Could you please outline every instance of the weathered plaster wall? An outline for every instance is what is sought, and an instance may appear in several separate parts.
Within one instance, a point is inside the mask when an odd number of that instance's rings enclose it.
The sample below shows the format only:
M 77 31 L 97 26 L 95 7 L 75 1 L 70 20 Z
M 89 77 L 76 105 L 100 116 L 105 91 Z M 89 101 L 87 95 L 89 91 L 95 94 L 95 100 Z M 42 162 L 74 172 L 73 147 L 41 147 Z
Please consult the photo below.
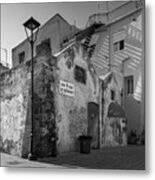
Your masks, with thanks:
M 6 73 L 1 74 L 0 79 L 1 77 L 0 83 L 1 81 L 1 98 L 0 96 L 1 104 L 1 148 L 8 153 L 21 155 L 23 142 L 22 142 L 24 134 L 27 111 L 28 100 L 29 96 L 29 84 L 30 82 L 28 70 L 26 67 L 19 67 L 21 68 L 11 70 Z M 30 126 L 28 122 L 28 130 Z
M 95 79 L 94 79 L 90 72 L 89 67 L 88 69 L 87 59 L 85 59 L 84 51 L 82 47 L 77 43 L 77 45 L 72 47 L 59 56 L 57 74 L 58 74 L 57 79 L 57 93 L 56 97 L 57 107 L 57 130 L 59 139 L 58 140 L 57 144 L 59 152 L 72 151 L 76 151 L 78 147 L 77 146 L 78 141 L 77 140 L 78 136 L 82 134 L 87 134 L 88 123 L 87 116 L 87 106 L 88 102 L 98 102 L 98 87 L 97 82 L 95 83 L 93 82 L 97 81 L 96 76 Z M 73 84 L 74 86 L 74 96 L 72 97 L 67 96 L 60 94 L 59 89 L 59 84 L 60 80 L 62 80 Z M 81 83 L 76 81 L 74 75 L 74 71 L 75 65 L 77 65 L 85 69 L 86 71 L 86 84 Z M 72 66 L 68 66 L 69 63 Z
M 17 68 L 13 69 L 6 73 L 4 73 L 0 76 L 1 80 L 1 143 L 1 150 L 5 151 L 5 152 L 25 157 L 28 155 L 30 148 L 31 117 L 31 83 L 30 64 L 26 62 L 26 64 Z M 54 71 L 51 63 L 55 60 L 48 57 L 40 57 L 35 61 L 39 62 L 34 64 L 34 91 L 33 95 L 34 99 L 34 135 L 33 133 L 34 141 L 33 148 L 37 156 L 46 156 L 52 154 L 53 148 L 51 144 L 51 137 L 53 136 L 53 132 L 55 128 L 55 116 L 54 93 Z
M 103 110 L 102 114 L 101 131 L 101 147 L 107 146 L 111 146 L 126 145 L 127 141 L 126 136 L 126 122 L 124 118 L 113 118 L 108 117 L 108 109 L 111 102 L 117 102 L 120 106 L 121 104 L 121 97 L 119 87 L 115 78 L 113 77 L 109 79 L 109 82 L 105 83 L 104 82 L 103 91 L 103 95 L 102 93 L 103 99 Z M 115 100 L 113 101 L 111 98 L 111 91 L 112 89 L 115 93 Z

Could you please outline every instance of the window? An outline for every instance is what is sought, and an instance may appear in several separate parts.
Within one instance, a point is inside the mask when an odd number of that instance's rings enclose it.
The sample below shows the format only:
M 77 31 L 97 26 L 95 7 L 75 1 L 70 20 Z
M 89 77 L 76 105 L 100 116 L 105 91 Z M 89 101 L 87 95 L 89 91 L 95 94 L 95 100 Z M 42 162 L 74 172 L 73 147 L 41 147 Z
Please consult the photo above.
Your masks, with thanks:
M 116 42 L 114 44 L 114 50 L 115 52 L 121 50 L 125 49 L 124 48 L 124 40 L 120 40 L 122 41 Z
M 76 65 L 75 68 L 74 74 L 75 80 L 78 82 L 82 82 L 80 83 L 86 84 L 86 70 L 81 67 L 80 67 Z
M 121 40 L 119 44 L 120 44 L 120 49 L 119 47 L 120 50 L 124 49 L 124 40 Z
M 24 62 L 25 58 L 25 52 L 24 51 L 20 53 L 19 54 L 19 62 L 20 64 Z
M 134 88 L 134 81 L 133 76 L 127 76 L 129 77 L 125 77 L 125 92 L 126 96 L 128 94 L 133 94 Z
M 113 90 L 111 90 L 111 100 L 115 100 L 115 91 Z

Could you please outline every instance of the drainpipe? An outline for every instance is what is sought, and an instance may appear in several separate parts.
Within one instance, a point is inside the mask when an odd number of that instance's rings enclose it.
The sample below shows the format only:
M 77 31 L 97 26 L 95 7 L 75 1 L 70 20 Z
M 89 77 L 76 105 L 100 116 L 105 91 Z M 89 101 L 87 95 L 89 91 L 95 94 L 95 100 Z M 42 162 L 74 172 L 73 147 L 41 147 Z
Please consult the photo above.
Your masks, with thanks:
M 104 100 L 103 93 L 104 87 L 103 89 L 104 85 L 104 82 L 103 81 L 99 79 L 99 148 L 101 148 L 101 142 L 103 135 L 103 130 L 102 132 L 104 124 L 103 120 L 104 112 Z
M 111 36 L 110 38 L 111 34 L 111 31 L 110 33 L 111 29 L 110 24 L 108 30 L 109 40 L 109 65 L 108 72 L 112 71 L 111 70 L 111 49 L 110 51 L 111 43 Z M 106 5 L 107 15 L 107 23 L 109 23 L 109 3 L 110 2 L 106 1 Z
M 124 109 L 124 97 L 125 93 L 124 89 L 125 91 L 124 78 L 124 61 L 122 61 L 122 71 L 121 69 L 122 75 L 122 84 L 121 97 L 121 105 Z
M 101 132 L 102 122 L 101 124 L 102 120 L 102 96 L 101 91 L 102 93 L 101 88 L 101 81 L 99 78 L 99 123 L 97 124 L 99 124 L 98 128 L 99 126 L 98 137 L 99 137 L 98 142 L 98 146 L 100 150 L 101 147 L 101 139 L 102 135 Z

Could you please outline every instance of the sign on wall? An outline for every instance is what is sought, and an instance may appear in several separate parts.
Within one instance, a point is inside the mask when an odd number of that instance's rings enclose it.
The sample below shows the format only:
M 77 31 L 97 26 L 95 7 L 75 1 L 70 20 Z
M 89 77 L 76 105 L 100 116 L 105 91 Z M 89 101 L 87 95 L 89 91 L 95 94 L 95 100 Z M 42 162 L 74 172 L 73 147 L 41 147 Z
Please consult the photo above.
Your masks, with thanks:
M 64 81 L 60 80 L 59 87 L 59 92 L 60 94 L 72 97 L 74 96 L 74 84 Z

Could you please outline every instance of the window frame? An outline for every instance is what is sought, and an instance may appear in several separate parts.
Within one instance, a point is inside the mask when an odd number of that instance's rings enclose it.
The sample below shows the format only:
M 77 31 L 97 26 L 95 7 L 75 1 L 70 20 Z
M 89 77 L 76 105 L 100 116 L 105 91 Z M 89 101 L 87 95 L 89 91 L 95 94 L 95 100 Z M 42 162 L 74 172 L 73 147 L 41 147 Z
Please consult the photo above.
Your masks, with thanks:
M 118 41 L 117 41 L 113 43 L 114 52 L 120 51 L 124 49 L 125 47 L 125 40 L 123 39 Z
M 134 93 L 134 77 L 135 76 L 132 75 L 124 77 L 124 79 L 125 87 L 124 85 L 125 91 L 125 95 L 129 95 Z

